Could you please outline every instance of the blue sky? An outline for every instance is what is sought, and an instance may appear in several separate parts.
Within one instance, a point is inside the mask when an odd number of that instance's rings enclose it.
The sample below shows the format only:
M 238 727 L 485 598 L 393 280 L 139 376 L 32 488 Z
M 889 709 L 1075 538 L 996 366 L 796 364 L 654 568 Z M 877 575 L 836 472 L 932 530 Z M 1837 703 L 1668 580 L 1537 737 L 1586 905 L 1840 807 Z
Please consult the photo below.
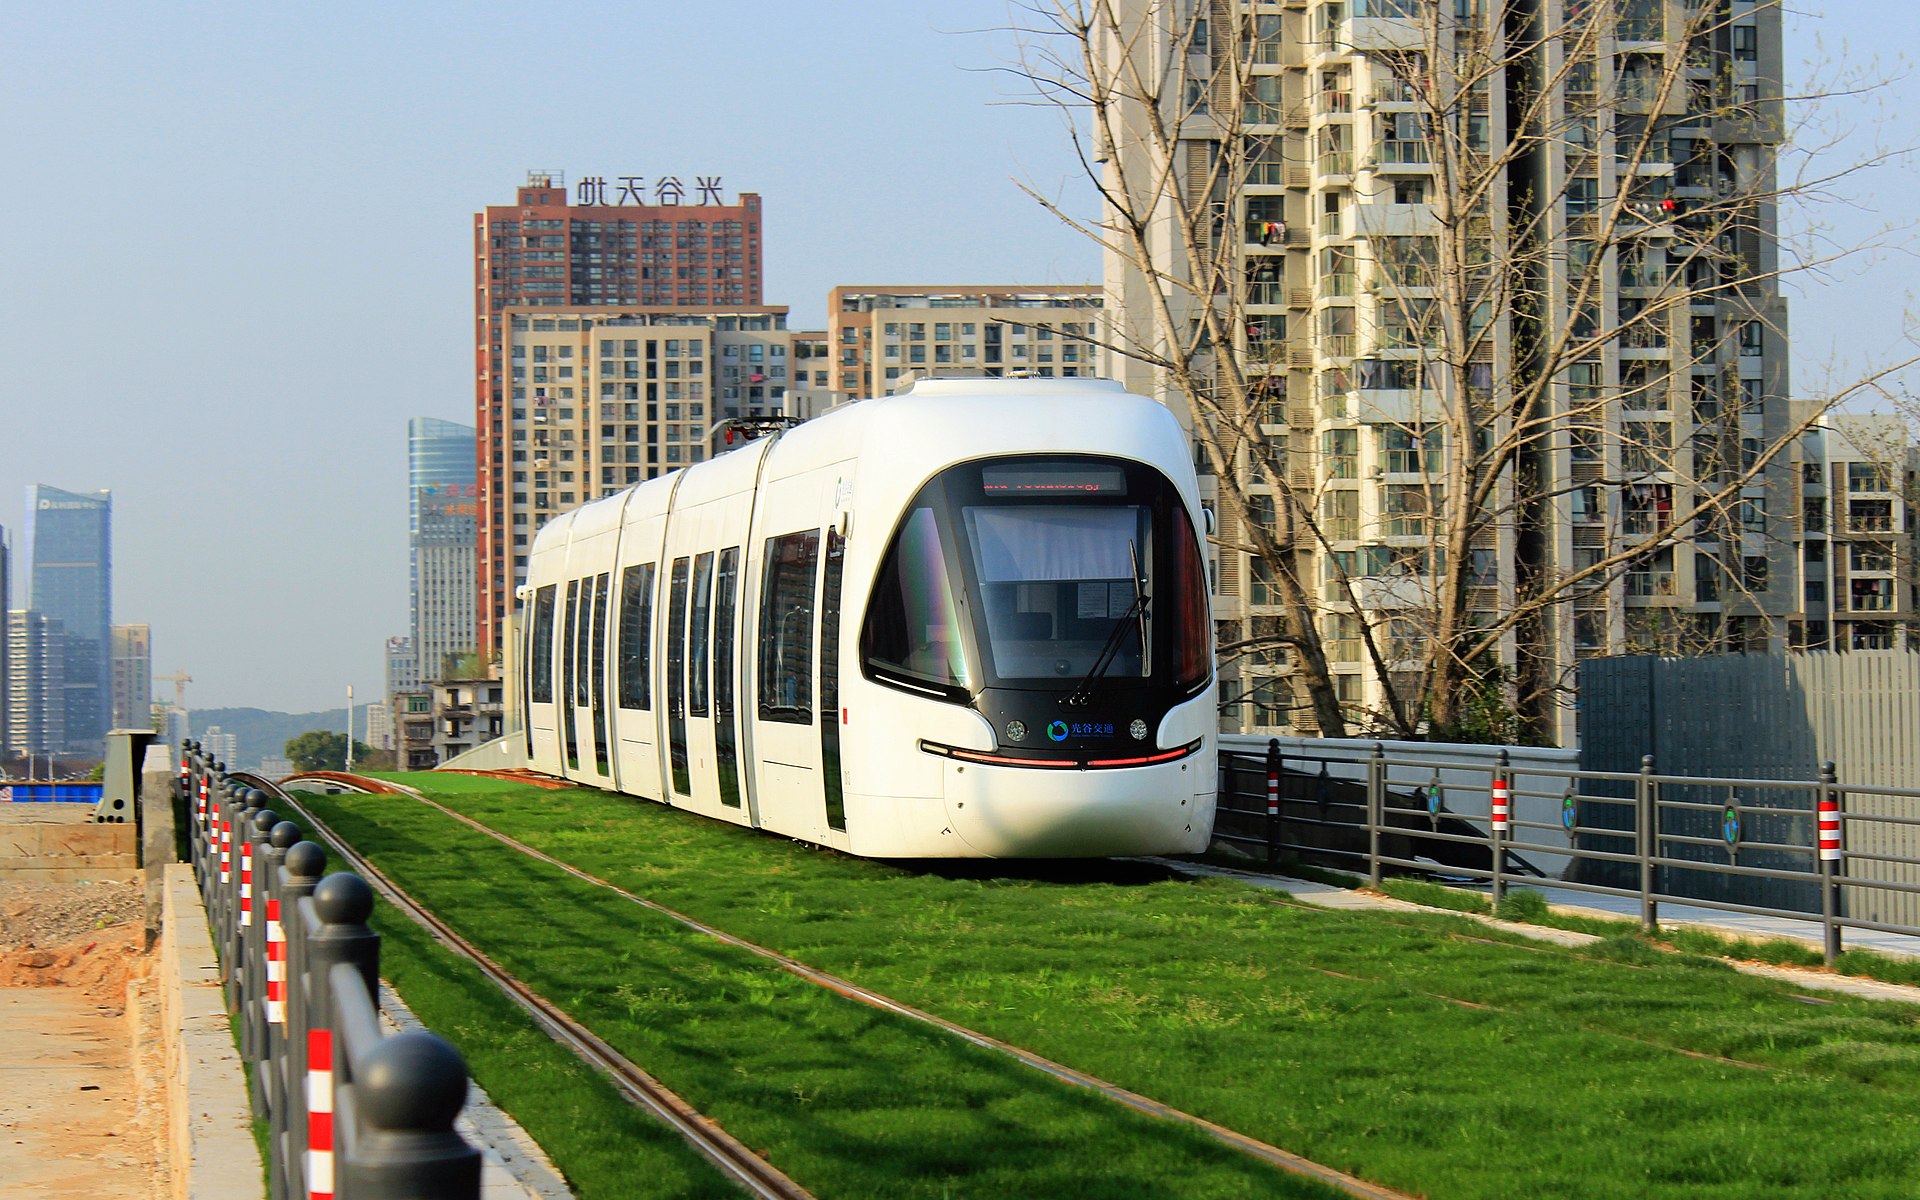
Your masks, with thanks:
M 1017 178 L 1088 210 L 1057 113 L 1017 103 L 1018 83 L 997 70 L 1010 59 L 1005 0 L 693 4 L 630 0 L 559 5 L 135 3 L 14 4 L 0 20 L 0 315 L 0 525 L 17 530 L 27 483 L 115 491 L 116 620 L 153 624 L 156 672 L 190 671 L 189 704 L 310 710 L 380 694 L 382 640 L 405 628 L 405 422 L 414 415 L 472 420 L 470 215 L 505 200 L 530 168 L 581 174 L 710 175 L 765 198 L 767 302 L 791 306 L 796 328 L 822 323 L 826 290 L 839 283 L 1089 282 L 1099 271 L 1095 250 L 1019 192 Z M 1915 258 L 1894 248 L 1836 267 L 1793 294 L 1797 386 L 1815 388 L 1832 360 L 1854 369 L 1899 334 Z M 1920 31 L 1904 6 L 1853 2 L 1791 14 L 1790 59 L 1820 61 L 1828 73 L 1879 54 L 1882 74 L 1900 74 Z M 1840 184 L 1842 205 L 1823 210 L 1840 244 L 1920 214 L 1920 176 L 1905 164 Z M 1889 95 L 1831 106 L 1853 158 L 1913 90 L 1911 78 Z

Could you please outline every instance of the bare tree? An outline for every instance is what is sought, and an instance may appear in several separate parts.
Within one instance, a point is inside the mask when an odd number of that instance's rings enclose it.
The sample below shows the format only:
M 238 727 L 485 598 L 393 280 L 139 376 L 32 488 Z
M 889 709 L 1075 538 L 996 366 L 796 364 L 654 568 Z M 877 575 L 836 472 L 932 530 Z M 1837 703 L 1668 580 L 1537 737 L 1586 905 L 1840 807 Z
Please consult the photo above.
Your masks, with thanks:
M 1765 643 L 1785 608 L 1783 455 L 1820 415 L 1915 361 L 1905 356 L 1788 414 L 1780 276 L 1832 258 L 1782 259 L 1775 232 L 1781 197 L 1819 192 L 1859 165 L 1780 181 L 1786 106 L 1778 81 L 1760 74 L 1759 25 L 1705 0 L 1362 0 L 1281 8 L 1222 0 L 1040 0 L 1029 7 L 1022 75 L 1071 115 L 1076 151 L 1104 206 L 1089 223 L 1034 195 L 1102 246 L 1109 265 L 1109 349 L 1148 370 L 1163 399 L 1184 412 L 1220 498 L 1222 549 L 1250 555 L 1252 599 L 1273 610 L 1221 639 L 1229 653 L 1285 647 L 1313 727 L 1330 736 L 1357 726 L 1400 736 L 1552 738 L 1578 646 L 1713 649 Z M 1340 694 L 1333 661 L 1360 661 L 1378 685 L 1366 707 Z

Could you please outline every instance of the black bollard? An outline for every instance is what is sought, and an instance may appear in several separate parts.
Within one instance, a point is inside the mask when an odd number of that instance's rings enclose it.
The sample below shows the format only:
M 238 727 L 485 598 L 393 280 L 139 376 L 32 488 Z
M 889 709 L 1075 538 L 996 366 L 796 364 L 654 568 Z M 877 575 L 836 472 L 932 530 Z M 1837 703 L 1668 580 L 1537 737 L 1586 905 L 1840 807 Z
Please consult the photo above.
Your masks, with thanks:
M 360 1057 L 353 1082 L 354 1104 L 358 1120 L 354 1151 L 344 1170 L 349 1194 L 361 1200 L 471 1200 L 479 1194 L 481 1153 L 453 1130 L 453 1123 L 468 1096 L 468 1074 L 462 1057 L 454 1047 L 435 1034 L 417 1030 L 384 1038 Z
M 334 1089 L 344 1050 L 336 1036 L 336 999 L 331 988 L 335 966 L 346 965 L 358 976 L 368 1001 L 377 1012 L 379 937 L 365 925 L 374 903 L 371 887 L 357 875 L 339 871 L 320 880 L 309 897 L 299 902 L 304 950 L 300 985 L 305 1006 L 307 1057 L 304 1085 L 309 1099 L 306 1135 L 312 1174 L 308 1181 L 308 1191 L 334 1192 L 336 1141 L 333 1136 Z
M 307 928 L 301 920 L 300 900 L 310 896 L 326 869 L 326 849 L 313 841 L 298 841 L 287 848 L 282 870 L 273 882 L 273 897 L 285 935 L 283 1035 L 286 1051 L 274 1065 L 273 1091 L 280 1101 L 272 1113 L 270 1129 L 273 1151 L 269 1194 L 276 1200 L 307 1195 L 304 1187 L 308 1120 L 306 1102 L 308 1028 L 305 971 Z
M 265 902 L 268 840 L 272 829 L 279 823 L 278 815 L 266 808 L 254 808 L 247 811 L 242 859 L 239 958 L 243 966 L 240 987 L 243 1055 L 250 1061 L 259 1061 L 267 1055 L 265 1002 L 266 964 Z M 266 1097 L 256 1089 L 254 1098 L 255 1116 L 264 1115 Z M 263 793 L 255 791 L 248 796 L 265 798 Z

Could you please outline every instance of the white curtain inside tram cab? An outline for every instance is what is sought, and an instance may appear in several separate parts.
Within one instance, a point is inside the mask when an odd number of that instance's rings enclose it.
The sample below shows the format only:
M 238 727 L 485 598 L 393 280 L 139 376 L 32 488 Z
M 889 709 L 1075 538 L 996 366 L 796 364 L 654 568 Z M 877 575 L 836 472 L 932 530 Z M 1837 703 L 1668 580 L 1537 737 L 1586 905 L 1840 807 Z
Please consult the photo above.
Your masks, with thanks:
M 1129 544 L 1139 542 L 1138 509 L 1131 507 L 1068 508 L 1035 506 L 968 508 L 966 516 L 979 574 L 984 583 L 1130 579 L 1135 574 Z

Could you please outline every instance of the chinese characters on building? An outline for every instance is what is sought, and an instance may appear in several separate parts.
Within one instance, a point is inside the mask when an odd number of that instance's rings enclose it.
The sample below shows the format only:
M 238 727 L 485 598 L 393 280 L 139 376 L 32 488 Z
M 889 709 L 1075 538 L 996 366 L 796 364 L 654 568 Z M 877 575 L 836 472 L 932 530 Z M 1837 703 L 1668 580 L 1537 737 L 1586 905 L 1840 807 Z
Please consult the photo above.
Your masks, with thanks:
M 586 176 L 576 182 L 576 205 L 679 205 L 686 201 L 687 189 L 677 176 L 665 176 L 653 179 L 650 186 L 645 176 L 614 176 L 612 183 L 604 176 Z M 720 176 L 695 176 L 696 205 L 720 205 L 725 202 L 720 194 L 722 184 Z

